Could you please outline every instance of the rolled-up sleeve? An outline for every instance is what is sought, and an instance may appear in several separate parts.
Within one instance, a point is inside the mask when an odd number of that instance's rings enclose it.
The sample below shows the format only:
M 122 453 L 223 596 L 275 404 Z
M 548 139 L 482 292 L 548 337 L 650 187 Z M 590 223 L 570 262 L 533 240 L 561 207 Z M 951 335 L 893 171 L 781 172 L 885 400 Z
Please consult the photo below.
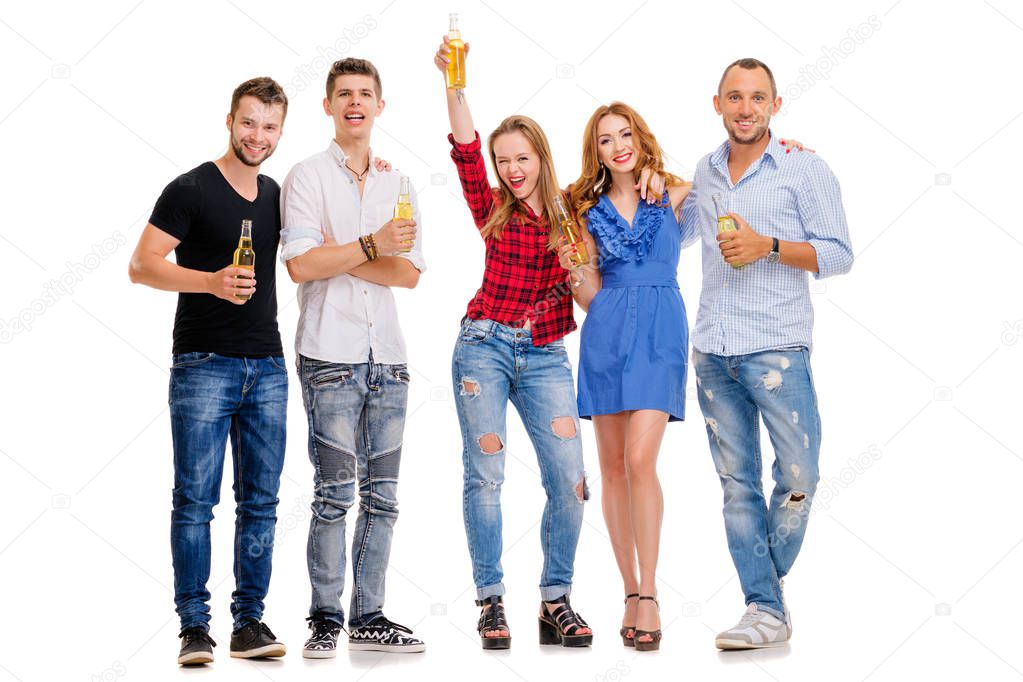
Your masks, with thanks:
M 294 167 L 285 180 L 281 192 L 281 211 L 282 223 L 280 260 L 284 264 L 291 260 L 324 243 L 321 227 L 324 221 L 321 210 L 320 194 L 315 185 L 315 180 L 308 171 L 300 164 Z
M 808 241 L 816 251 L 818 270 L 814 275 L 817 280 L 850 272 L 854 258 L 838 180 L 824 161 L 818 160 L 804 176 L 804 182 L 797 199 L 799 214 Z

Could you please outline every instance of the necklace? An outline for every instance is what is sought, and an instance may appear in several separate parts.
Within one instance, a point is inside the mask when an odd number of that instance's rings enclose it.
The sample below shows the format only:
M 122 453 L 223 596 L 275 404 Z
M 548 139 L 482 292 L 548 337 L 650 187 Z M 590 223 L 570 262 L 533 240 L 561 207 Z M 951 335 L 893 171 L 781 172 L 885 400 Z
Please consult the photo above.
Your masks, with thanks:
M 347 169 L 356 176 L 356 180 L 359 182 L 363 181 L 368 173 L 370 166 L 369 162 L 367 162 L 367 165 L 364 171 L 360 173 L 351 168 L 348 164 L 347 160 L 343 163 Z

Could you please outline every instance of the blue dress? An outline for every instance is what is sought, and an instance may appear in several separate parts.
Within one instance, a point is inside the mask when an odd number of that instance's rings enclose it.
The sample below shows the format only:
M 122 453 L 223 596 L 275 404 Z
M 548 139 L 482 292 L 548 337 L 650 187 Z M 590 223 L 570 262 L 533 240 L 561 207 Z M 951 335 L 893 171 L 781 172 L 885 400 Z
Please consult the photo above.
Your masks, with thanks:
M 667 412 L 670 421 L 684 420 L 688 348 L 688 322 L 677 279 L 677 272 L 682 240 L 680 227 L 670 206 L 659 207 L 640 200 L 631 228 L 605 194 L 587 213 L 587 226 L 599 249 L 602 287 L 591 302 L 581 332 L 578 380 L 578 405 L 580 417 L 616 413 L 627 410 L 652 409 Z

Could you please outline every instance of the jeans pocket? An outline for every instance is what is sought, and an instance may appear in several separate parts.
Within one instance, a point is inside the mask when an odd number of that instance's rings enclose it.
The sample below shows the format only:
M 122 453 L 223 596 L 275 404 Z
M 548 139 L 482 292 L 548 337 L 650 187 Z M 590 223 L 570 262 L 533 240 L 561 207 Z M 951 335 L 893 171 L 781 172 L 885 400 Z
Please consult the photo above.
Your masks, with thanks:
M 286 373 L 287 372 L 285 360 L 283 356 L 269 356 L 267 358 L 272 365 L 279 370 Z
M 486 342 L 490 337 L 492 333 L 490 330 L 485 330 L 480 328 L 474 324 L 473 320 L 467 318 L 462 325 L 459 340 L 461 343 L 469 345 L 477 345 Z
M 338 384 L 344 386 L 352 377 L 353 371 L 351 366 L 317 361 L 306 360 L 304 364 L 304 379 L 314 387 L 324 387 Z
M 544 347 L 546 351 L 552 353 L 567 352 L 564 339 L 560 339 L 546 344 Z
M 407 364 L 400 364 L 396 365 L 391 365 L 389 368 L 391 377 L 397 382 L 406 385 L 410 383 L 410 374 L 407 368 Z
M 215 357 L 215 353 L 191 352 L 192 353 L 176 354 L 172 356 L 172 365 L 171 369 L 179 369 L 198 366 L 207 363 Z

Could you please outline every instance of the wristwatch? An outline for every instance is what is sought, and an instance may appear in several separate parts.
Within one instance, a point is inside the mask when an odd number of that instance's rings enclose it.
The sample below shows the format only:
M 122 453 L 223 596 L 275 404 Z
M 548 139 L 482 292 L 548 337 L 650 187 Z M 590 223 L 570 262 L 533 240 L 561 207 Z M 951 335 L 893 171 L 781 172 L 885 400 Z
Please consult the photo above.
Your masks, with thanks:
M 771 263 L 775 263 L 779 262 L 780 258 L 779 247 L 779 240 L 773 237 L 772 248 L 770 252 L 766 258 L 767 262 Z

